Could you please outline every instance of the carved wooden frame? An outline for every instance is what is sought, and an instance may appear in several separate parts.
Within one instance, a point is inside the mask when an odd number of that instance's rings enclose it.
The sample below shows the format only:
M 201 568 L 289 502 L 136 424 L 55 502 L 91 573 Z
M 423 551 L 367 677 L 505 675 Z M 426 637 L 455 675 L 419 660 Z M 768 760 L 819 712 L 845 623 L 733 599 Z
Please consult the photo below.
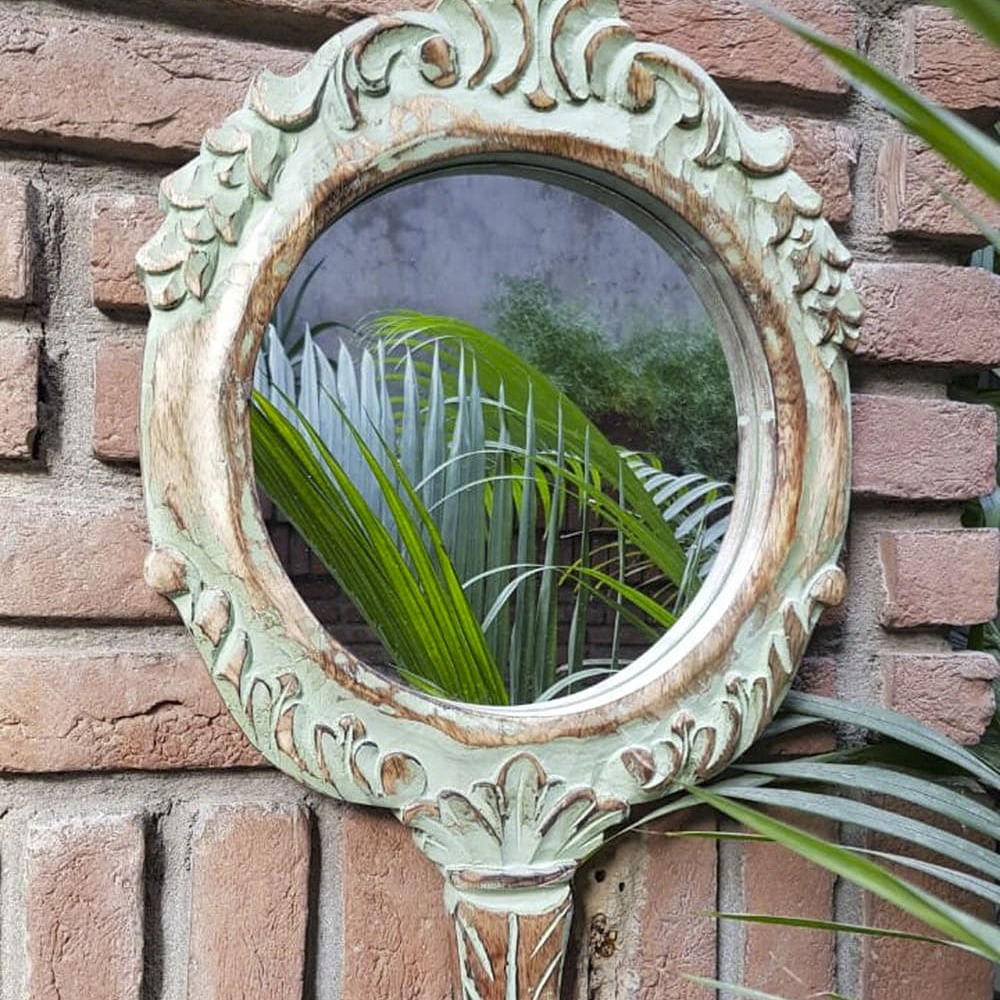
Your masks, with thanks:
M 442 0 L 435 10 L 368 19 L 335 36 L 291 79 L 261 73 L 240 110 L 206 135 L 199 156 L 162 183 L 165 223 L 137 258 L 152 309 L 141 394 L 143 475 L 153 547 L 146 566 L 148 583 L 175 602 L 234 717 L 269 761 L 320 793 L 395 810 L 446 875 L 463 964 L 463 996 L 499 996 L 533 939 L 535 996 L 555 996 L 559 975 L 556 944 L 568 929 L 568 882 L 576 866 L 635 803 L 655 799 L 677 782 L 704 779 L 749 747 L 780 703 L 822 608 L 842 600 L 845 578 L 836 564 L 848 507 L 850 436 L 846 358 L 856 337 L 861 308 L 845 272 L 851 258 L 821 216 L 821 199 L 788 166 L 792 146 L 783 128 L 760 133 L 749 127 L 706 74 L 678 51 L 637 40 L 610 0 Z M 392 184 L 453 168 L 514 170 L 558 179 L 610 200 L 683 256 L 692 282 L 714 302 L 736 391 L 741 433 L 738 498 L 722 554 L 691 610 L 648 654 L 613 680 L 557 702 L 503 709 L 446 703 L 394 684 L 356 659 L 319 625 L 293 587 L 272 550 L 259 510 L 252 472 L 247 409 L 252 370 L 264 325 L 297 262 L 324 227 L 353 205 Z M 512 951 L 485 961 L 498 934 Z M 511 912 L 521 924 L 520 943 L 509 941 Z

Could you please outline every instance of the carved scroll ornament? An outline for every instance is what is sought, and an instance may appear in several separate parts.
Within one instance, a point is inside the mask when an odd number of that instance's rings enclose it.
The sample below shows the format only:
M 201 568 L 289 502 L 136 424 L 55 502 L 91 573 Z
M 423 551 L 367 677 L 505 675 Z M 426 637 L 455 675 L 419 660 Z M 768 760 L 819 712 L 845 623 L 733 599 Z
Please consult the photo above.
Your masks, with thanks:
M 292 78 L 260 73 L 241 109 L 205 136 L 199 156 L 162 183 L 163 225 L 137 258 L 152 309 L 143 380 L 143 472 L 153 548 L 147 563 L 148 582 L 175 602 L 234 717 L 268 761 L 325 795 L 393 809 L 446 876 L 467 998 L 557 997 L 573 870 L 633 804 L 656 799 L 678 782 L 709 777 L 750 746 L 781 701 L 820 612 L 843 598 L 844 576 L 836 564 L 847 514 L 849 441 L 845 352 L 857 338 L 860 306 L 846 273 L 850 257 L 821 215 L 821 199 L 788 166 L 792 146 L 784 129 L 755 132 L 696 64 L 667 47 L 637 41 L 611 0 L 442 0 L 435 10 L 368 19 L 335 36 Z M 741 429 L 739 493 L 723 551 L 691 610 L 653 649 L 615 679 L 554 703 L 497 709 L 442 702 L 388 680 L 352 656 L 311 615 L 276 559 L 260 515 L 252 476 L 247 413 L 250 379 L 264 324 L 297 262 L 325 225 L 375 191 L 440 169 L 485 166 L 569 179 L 586 190 L 602 190 L 669 232 L 690 254 L 697 279 L 728 309 L 727 343 Z

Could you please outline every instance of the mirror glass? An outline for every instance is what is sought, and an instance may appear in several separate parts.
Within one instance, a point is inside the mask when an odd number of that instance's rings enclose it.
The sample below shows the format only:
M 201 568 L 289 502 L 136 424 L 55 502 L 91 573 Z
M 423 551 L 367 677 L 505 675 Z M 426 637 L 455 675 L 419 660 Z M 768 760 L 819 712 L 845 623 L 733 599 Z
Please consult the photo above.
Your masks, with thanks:
M 570 694 L 633 662 L 683 615 L 715 562 L 732 507 L 737 465 L 737 411 L 722 341 L 713 319 L 725 310 L 700 298 L 685 273 L 694 265 L 667 252 L 654 226 L 642 227 L 605 203 L 567 187 L 526 176 L 449 172 L 385 190 L 344 214 L 313 243 L 282 295 L 258 355 L 252 423 L 255 466 L 274 547 L 302 596 L 333 635 L 370 666 L 430 693 L 462 701 L 516 705 Z

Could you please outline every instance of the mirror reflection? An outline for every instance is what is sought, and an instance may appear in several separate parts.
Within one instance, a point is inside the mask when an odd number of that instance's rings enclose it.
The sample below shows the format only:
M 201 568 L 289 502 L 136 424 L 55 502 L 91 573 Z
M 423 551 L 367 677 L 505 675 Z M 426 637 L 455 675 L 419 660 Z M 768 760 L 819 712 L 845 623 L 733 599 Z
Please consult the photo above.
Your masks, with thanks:
M 565 695 L 627 666 L 672 627 L 696 594 L 720 547 L 733 497 L 737 435 L 734 400 L 722 346 L 707 311 L 679 265 L 649 234 L 605 205 L 562 187 L 525 177 L 444 175 L 387 191 L 350 211 L 314 242 L 281 298 L 257 359 L 252 426 L 255 464 L 275 547 L 303 597 L 333 634 L 369 664 L 429 693 L 471 703 L 518 704 Z

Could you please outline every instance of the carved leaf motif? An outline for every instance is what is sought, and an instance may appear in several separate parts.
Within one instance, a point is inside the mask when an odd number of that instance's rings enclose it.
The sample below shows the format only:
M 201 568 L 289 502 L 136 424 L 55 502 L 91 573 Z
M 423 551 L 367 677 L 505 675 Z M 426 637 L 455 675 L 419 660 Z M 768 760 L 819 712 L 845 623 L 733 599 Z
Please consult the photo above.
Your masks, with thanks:
M 400 751 L 385 752 L 377 743 L 368 737 L 364 724 L 354 715 L 344 715 L 334 726 L 322 725 L 314 727 L 313 737 L 316 765 L 314 770 L 303 753 L 301 766 L 308 774 L 332 786 L 338 796 L 356 801 L 364 801 L 393 808 L 411 802 L 425 792 L 427 782 L 425 768 L 415 757 Z M 348 794 L 349 786 L 353 786 L 355 794 Z
M 701 780 L 710 776 L 758 738 L 784 696 L 813 627 L 823 607 L 843 600 L 846 581 L 843 571 L 835 564 L 820 569 L 805 588 L 803 597 L 788 599 L 769 619 L 773 626 L 767 642 L 766 674 L 754 676 L 732 673 L 725 678 L 716 724 L 700 726 L 694 716 L 685 711 L 678 712 L 661 728 L 662 738 L 651 741 L 648 746 L 631 746 L 617 754 L 607 765 L 652 797 L 680 781 Z
M 258 74 L 251 87 L 246 104 L 264 121 L 282 131 L 293 132 L 312 124 L 318 116 L 320 103 L 333 68 L 342 62 L 344 47 L 339 36 L 334 36 L 300 72 L 290 77 L 282 77 L 265 70 Z
M 577 861 L 600 845 L 604 831 L 626 817 L 627 805 L 617 801 L 600 802 L 591 788 L 580 787 L 568 790 L 561 779 L 548 777 L 537 760 L 529 754 L 518 754 L 505 764 L 494 782 L 479 782 L 467 793 L 450 790 L 442 792 L 434 802 L 420 802 L 404 810 L 401 819 L 414 830 L 418 843 L 433 861 L 447 869 L 466 866 L 478 869 L 518 870 L 574 866 Z
M 523 912 L 496 910 L 479 907 L 464 899 L 458 899 L 452 914 L 455 924 L 456 940 L 461 973 L 462 1000 L 479 1000 L 521 997 L 537 1000 L 558 1000 L 561 974 L 572 916 L 572 900 L 567 896 L 543 912 Z
M 530 106 L 544 113 L 563 103 L 580 104 L 594 97 L 655 122 L 659 154 L 672 170 L 683 171 L 685 161 L 709 173 L 734 164 L 749 178 L 783 177 L 776 189 L 747 186 L 743 204 L 755 205 L 777 253 L 789 239 L 799 242 L 789 258 L 798 275 L 795 287 L 816 344 L 834 343 L 850 350 L 856 338 L 861 306 L 843 275 L 850 257 L 822 221 L 816 227 L 801 225 L 820 216 L 820 198 L 787 170 L 792 145 L 785 129 L 757 132 L 748 125 L 695 63 L 665 46 L 638 42 L 614 0 L 442 0 L 432 12 L 408 12 L 369 19 L 330 40 L 300 72 L 286 79 L 264 71 L 255 79 L 245 107 L 207 134 L 200 157 L 164 181 L 161 196 L 170 216 L 139 258 L 153 309 L 176 309 L 188 297 L 204 300 L 220 265 L 220 247 L 237 245 L 257 204 L 270 198 L 283 164 L 295 143 L 295 134 L 316 125 L 321 116 L 346 136 L 363 121 L 362 97 L 379 98 L 390 92 L 396 65 L 409 64 L 434 88 L 489 86 L 501 96 L 517 89 Z M 692 133 L 692 143 L 678 147 L 674 134 L 677 129 Z
M 212 242 L 205 245 L 204 250 L 196 250 L 189 254 L 184 266 L 184 273 L 185 285 L 188 290 L 196 299 L 200 300 L 204 298 L 215 274 L 216 267 L 218 262 L 218 248 L 216 243 Z

